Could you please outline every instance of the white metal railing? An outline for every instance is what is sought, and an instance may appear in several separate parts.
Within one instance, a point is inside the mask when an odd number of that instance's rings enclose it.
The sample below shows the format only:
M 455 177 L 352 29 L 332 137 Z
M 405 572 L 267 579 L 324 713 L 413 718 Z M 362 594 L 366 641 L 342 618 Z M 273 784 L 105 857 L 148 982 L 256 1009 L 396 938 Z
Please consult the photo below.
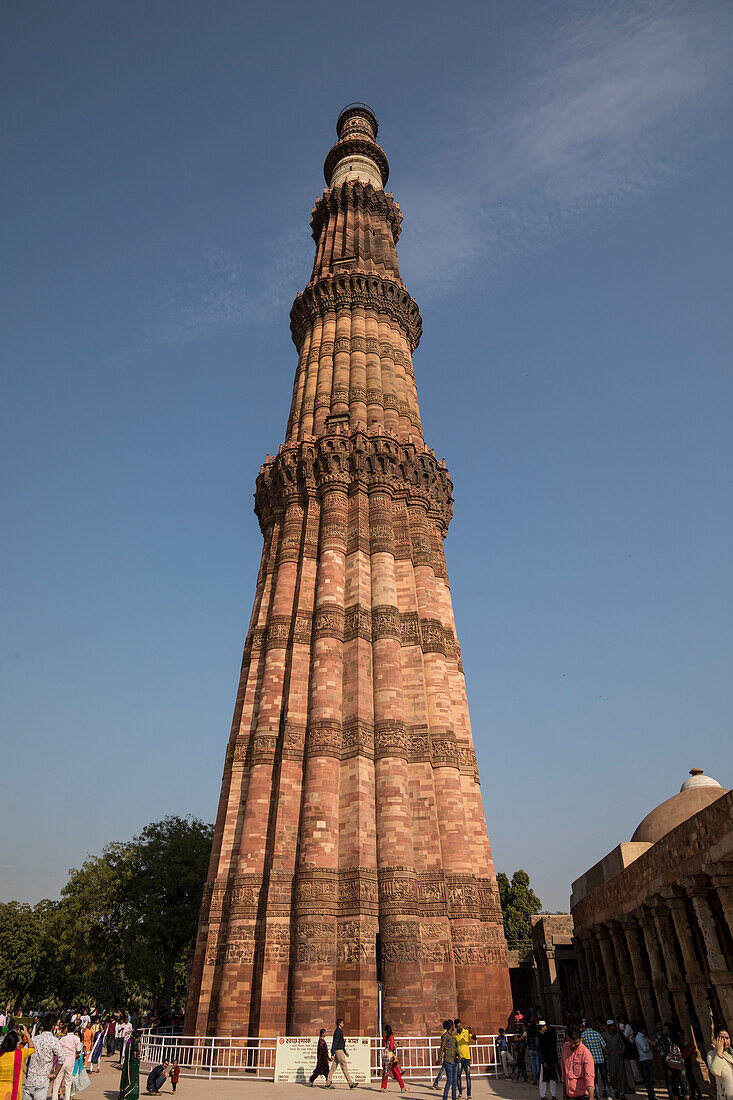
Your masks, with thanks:
M 141 1062 L 152 1064 L 165 1060 L 178 1061 L 182 1076 L 274 1079 L 277 1037 L 184 1036 L 146 1032 L 141 1037 Z M 414 1080 L 434 1078 L 438 1071 L 437 1061 L 440 1045 L 439 1036 L 402 1037 L 397 1040 L 399 1064 L 404 1075 Z M 496 1046 L 497 1035 L 478 1036 L 470 1045 L 472 1077 L 493 1077 L 503 1073 Z M 381 1078 L 381 1039 L 371 1038 L 371 1078 Z

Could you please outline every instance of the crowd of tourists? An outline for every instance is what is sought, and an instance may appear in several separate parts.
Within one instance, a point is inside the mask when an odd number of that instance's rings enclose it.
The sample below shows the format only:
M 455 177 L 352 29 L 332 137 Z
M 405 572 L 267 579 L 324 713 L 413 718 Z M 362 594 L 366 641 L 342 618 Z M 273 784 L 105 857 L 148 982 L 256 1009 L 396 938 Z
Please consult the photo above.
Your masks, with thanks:
M 527 1057 L 533 1084 L 538 1087 L 541 1100 L 546 1100 L 547 1092 L 555 1100 L 559 1081 L 566 1097 L 590 1096 L 599 1100 L 622 1100 L 645 1089 L 648 1100 L 657 1100 L 655 1088 L 655 1055 L 669 1100 L 701 1100 L 703 1094 L 699 1078 L 700 1054 L 692 1039 L 685 1039 L 677 1022 L 657 1021 L 653 1035 L 649 1035 L 643 1025 L 621 1018 L 593 1021 L 585 1019 L 570 1023 L 564 1028 L 549 1028 L 539 1010 L 530 1010 L 526 1017 L 520 1010 L 514 1010 L 509 1033 L 501 1028 L 496 1043 L 498 1061 L 507 1080 L 528 1082 Z M 733 1056 L 730 1052 L 730 1035 L 725 1027 L 715 1030 L 713 1044 L 706 1057 L 708 1069 L 717 1086 L 718 1100 L 733 1100 Z M 576 1069 L 582 1069 L 581 1092 L 575 1091 L 577 1081 L 568 1086 L 568 1072 L 573 1077 Z
M 90 1074 L 100 1072 L 100 1060 L 105 1057 L 121 1071 L 119 1100 L 139 1100 L 140 1028 L 149 1025 L 149 1019 L 139 1013 L 122 1011 L 95 1016 L 84 1010 L 68 1009 L 62 1013 L 35 1013 L 30 1028 L 15 1017 L 8 1008 L 0 1013 L 0 1100 L 55 1100 L 69 1100 L 90 1085 Z M 147 1080 L 147 1090 L 152 1095 L 158 1094 L 168 1078 L 175 1093 L 180 1071 L 177 1063 L 166 1063 L 154 1067 Z

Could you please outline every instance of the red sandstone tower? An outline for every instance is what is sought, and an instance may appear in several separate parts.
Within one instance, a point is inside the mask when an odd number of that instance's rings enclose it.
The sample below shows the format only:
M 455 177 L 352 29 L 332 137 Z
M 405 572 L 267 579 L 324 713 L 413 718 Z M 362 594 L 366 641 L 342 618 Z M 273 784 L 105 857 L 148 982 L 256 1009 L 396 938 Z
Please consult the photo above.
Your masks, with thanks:
M 324 169 L 327 186 L 310 219 L 317 251 L 311 279 L 292 307 L 290 328 L 299 355 L 285 443 L 259 470 L 255 505 L 265 543 L 224 771 L 211 861 L 190 982 L 186 1026 L 187 1034 L 310 1034 L 342 1014 L 350 1034 L 373 1034 L 377 1027 L 377 981 L 382 978 L 384 1017 L 400 1035 L 433 1033 L 438 1019 L 460 1015 L 480 1033 L 495 1032 L 510 1012 L 510 989 L 498 894 L 485 821 L 443 546 L 452 510 L 452 480 L 423 440 L 412 357 L 421 335 L 421 314 L 401 280 L 395 248 L 403 215 L 385 190 L 389 162 L 376 140 L 378 123 L 370 108 L 356 103 L 342 111 Z

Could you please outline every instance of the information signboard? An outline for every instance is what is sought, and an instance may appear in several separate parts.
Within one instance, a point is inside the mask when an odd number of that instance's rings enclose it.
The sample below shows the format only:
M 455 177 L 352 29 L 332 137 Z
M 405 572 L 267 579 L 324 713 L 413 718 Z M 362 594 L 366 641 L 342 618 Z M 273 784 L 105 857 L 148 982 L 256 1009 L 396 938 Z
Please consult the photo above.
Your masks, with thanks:
M 282 1036 L 277 1038 L 275 1065 L 275 1083 L 306 1083 L 316 1067 L 318 1037 L 290 1037 Z M 367 1084 L 370 1080 L 370 1039 L 366 1037 L 347 1037 L 346 1042 L 348 1071 L 353 1081 Z M 334 1076 L 344 1080 L 341 1070 L 337 1067 Z

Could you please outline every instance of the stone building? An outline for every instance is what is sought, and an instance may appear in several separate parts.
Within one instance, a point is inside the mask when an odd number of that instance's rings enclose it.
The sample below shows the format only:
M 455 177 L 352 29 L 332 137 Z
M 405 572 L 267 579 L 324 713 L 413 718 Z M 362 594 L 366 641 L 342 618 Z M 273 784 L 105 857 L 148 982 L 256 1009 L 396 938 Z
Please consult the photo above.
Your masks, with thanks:
M 570 914 L 543 914 L 532 918 L 532 944 L 515 945 L 508 943 L 510 976 L 513 1004 L 525 1009 L 529 1006 L 540 1007 L 545 1018 L 552 1024 L 562 1024 L 564 1013 L 580 1011 L 581 997 L 577 956 L 573 935 L 573 922 Z
M 585 1012 L 596 1017 L 612 1014 L 643 1022 L 651 1030 L 658 1019 L 677 1019 L 686 1035 L 693 1036 L 703 1051 L 709 1045 L 713 1023 L 733 1023 L 733 794 L 696 768 L 677 793 L 646 815 L 629 842 L 623 842 L 573 884 L 571 903 Z
M 316 248 L 312 276 L 291 310 L 291 330 L 298 357 L 284 444 L 260 469 L 254 499 L 264 545 L 228 747 L 211 859 L 189 985 L 186 1026 L 188 1034 L 259 1035 L 310 1034 L 339 1014 L 352 1034 L 373 1034 L 378 1020 L 378 978 L 382 982 L 384 1014 L 399 1035 L 426 1035 L 442 1017 L 462 1015 L 484 1034 L 505 1023 L 511 1006 L 507 956 L 497 886 L 485 820 L 443 545 L 452 512 L 452 485 L 447 468 L 424 442 L 412 358 L 421 336 L 421 313 L 401 279 L 396 250 L 403 214 L 385 189 L 390 166 L 377 140 L 378 120 L 365 104 L 354 104 L 342 111 L 324 169 L 327 187 L 313 209 L 311 225 Z

